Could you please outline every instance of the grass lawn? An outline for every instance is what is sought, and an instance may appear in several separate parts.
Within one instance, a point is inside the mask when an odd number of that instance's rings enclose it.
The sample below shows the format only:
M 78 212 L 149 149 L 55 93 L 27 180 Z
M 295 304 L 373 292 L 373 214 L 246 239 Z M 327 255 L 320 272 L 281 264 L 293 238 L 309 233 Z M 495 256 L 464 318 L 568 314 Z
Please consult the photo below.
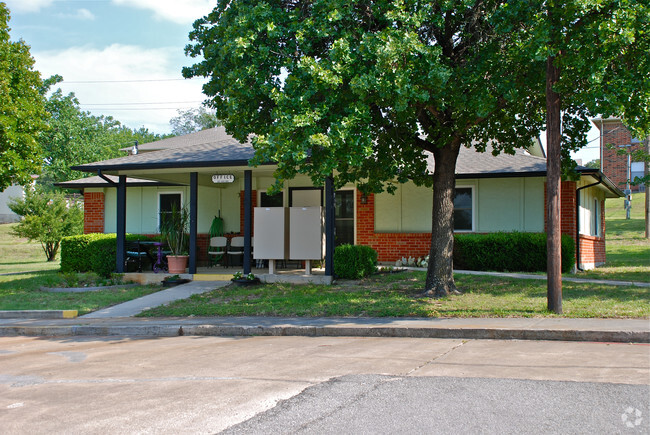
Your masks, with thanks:
M 58 255 L 56 261 L 48 262 L 45 254 L 39 242 L 32 243 L 23 238 L 18 238 L 10 235 L 11 230 L 16 224 L 0 224 L 0 274 L 7 273 L 34 271 L 57 270 L 60 268 L 60 261 Z
M 58 273 L 61 261 L 47 262 L 46 257 L 39 243 L 31 243 L 24 239 L 14 237 L 10 235 L 10 231 L 14 224 L 0 224 L 0 274 L 12 273 L 12 275 L 0 276 L 0 310 L 36 310 L 55 309 L 78 310 L 80 315 L 102 308 L 137 298 L 144 295 L 160 290 L 160 286 L 141 286 L 124 289 L 103 290 L 94 292 L 78 293 L 49 293 L 38 290 L 42 286 L 48 287 L 59 286 L 66 278 Z
M 160 290 L 160 286 L 143 286 L 78 293 L 67 292 L 59 293 L 51 293 L 38 290 L 42 286 L 47 286 L 59 280 L 57 271 L 42 271 L 39 272 L 7 276 L 0 276 L 0 310 L 77 310 L 80 315 L 137 298 Z
M 546 310 L 546 282 L 535 280 L 519 280 L 482 276 L 457 275 L 455 279 L 458 286 L 465 294 L 437 300 L 419 296 L 424 286 L 425 272 L 405 272 L 391 275 L 377 276 L 358 282 L 344 282 L 331 286 L 308 285 L 300 286 L 284 284 L 262 285 L 254 287 L 237 287 L 233 285 L 142 313 L 141 316 L 275 316 L 410 317 L 551 317 L 557 316 Z M 564 317 L 650 318 L 650 288 L 621 287 L 567 283 L 564 286 Z
M 607 261 L 606 265 L 590 271 L 580 272 L 574 276 L 581 278 L 607 279 L 629 281 L 650 282 L 650 242 L 645 237 L 644 214 L 644 193 L 633 194 L 631 219 L 626 221 L 622 198 L 608 199 L 606 203 L 606 239 Z

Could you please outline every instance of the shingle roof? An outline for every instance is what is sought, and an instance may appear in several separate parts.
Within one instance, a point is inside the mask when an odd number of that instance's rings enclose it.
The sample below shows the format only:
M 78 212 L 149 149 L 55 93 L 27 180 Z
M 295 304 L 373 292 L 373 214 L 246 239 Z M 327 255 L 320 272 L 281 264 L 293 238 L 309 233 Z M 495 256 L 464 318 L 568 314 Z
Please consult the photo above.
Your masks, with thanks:
M 490 146 L 485 152 L 478 152 L 473 148 L 462 147 L 459 154 L 456 167 L 456 172 L 457 176 L 479 176 L 502 175 L 506 174 L 519 176 L 524 175 L 532 176 L 535 175 L 545 175 L 546 171 L 546 159 L 530 155 L 525 151 L 520 149 L 516 150 L 514 155 L 502 153 L 496 156 L 492 155 Z M 433 174 L 433 164 L 434 160 L 432 156 L 429 160 L 429 169 Z
M 182 148 L 192 146 L 202 145 L 220 142 L 226 140 L 236 142 L 234 138 L 227 134 L 224 127 L 216 127 L 185 135 L 172 137 L 156 141 L 138 145 L 138 151 L 143 152 L 156 151 L 165 149 L 176 148 Z M 129 147 L 122 149 L 125 151 L 133 149 Z
M 73 169 L 89 172 L 93 172 L 97 170 L 117 170 L 194 167 L 233 166 L 244 166 L 248 164 L 248 160 L 254 156 L 254 150 L 251 144 L 241 144 L 232 137 L 216 141 L 194 145 L 191 140 L 185 141 L 186 145 L 182 146 L 178 142 L 174 146 L 158 151 L 149 152 L 75 166 Z M 197 135 L 201 132 L 186 136 Z

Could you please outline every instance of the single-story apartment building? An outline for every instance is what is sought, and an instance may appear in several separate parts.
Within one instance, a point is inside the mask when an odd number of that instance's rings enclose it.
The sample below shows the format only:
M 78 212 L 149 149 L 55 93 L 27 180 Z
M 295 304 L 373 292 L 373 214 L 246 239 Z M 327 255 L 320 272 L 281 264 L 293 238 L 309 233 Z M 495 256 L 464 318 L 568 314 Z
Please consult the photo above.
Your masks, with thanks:
M 335 245 L 347 243 L 370 246 L 378 252 L 380 262 L 393 262 L 403 257 L 427 256 L 430 245 L 431 219 L 433 195 L 431 189 L 410 183 L 400 184 L 395 194 L 384 193 L 364 195 L 351 183 L 334 192 L 331 185 L 313 186 L 309 177 L 300 176 L 286 182 L 280 194 L 271 196 L 266 191 L 275 181 L 273 163 L 250 168 L 248 161 L 255 155 L 251 143 L 242 144 L 227 134 L 221 126 L 204 131 L 145 144 L 131 150 L 128 156 L 76 166 L 75 169 L 96 174 L 90 177 L 57 184 L 62 187 L 79 189 L 84 193 L 85 211 L 84 232 L 118 233 L 118 249 L 121 233 L 157 234 L 161 216 L 174 205 L 186 204 L 190 210 L 190 273 L 195 273 L 197 264 L 206 262 L 209 229 L 215 216 L 222 217 L 224 233 L 245 235 L 249 249 L 254 207 L 291 207 L 324 206 L 326 218 L 325 230 L 329 253 Z M 472 233 L 507 232 L 544 232 L 546 228 L 545 194 L 546 160 L 540 144 L 535 142 L 528 150 L 518 150 L 514 155 L 481 153 L 472 148 L 462 148 L 458 159 L 454 218 L 455 231 Z M 604 210 L 605 198 L 619 197 L 624 194 L 597 169 L 578 167 L 579 181 L 562 181 L 562 231 L 577 240 L 577 267 L 592 268 L 605 262 L 605 233 Z M 433 172 L 432 156 L 429 166 Z

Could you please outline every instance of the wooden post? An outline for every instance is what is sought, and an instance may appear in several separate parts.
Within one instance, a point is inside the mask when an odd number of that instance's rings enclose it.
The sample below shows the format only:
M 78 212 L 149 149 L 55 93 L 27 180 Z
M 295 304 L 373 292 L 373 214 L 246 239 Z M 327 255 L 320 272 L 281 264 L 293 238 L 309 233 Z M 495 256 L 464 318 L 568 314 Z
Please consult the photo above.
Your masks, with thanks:
M 117 216 L 116 227 L 116 269 L 117 273 L 125 273 L 125 254 L 126 216 L 126 175 L 119 175 L 119 179 L 117 189 L 117 197 L 116 212 Z
M 197 231 L 198 199 L 198 173 L 193 171 L 190 175 L 190 220 L 189 254 L 189 259 L 188 272 L 191 274 L 196 274 L 197 266 Z
M 243 267 L 243 272 L 245 276 L 251 272 L 251 249 L 252 209 L 252 170 L 245 170 L 244 173 L 244 240 Z

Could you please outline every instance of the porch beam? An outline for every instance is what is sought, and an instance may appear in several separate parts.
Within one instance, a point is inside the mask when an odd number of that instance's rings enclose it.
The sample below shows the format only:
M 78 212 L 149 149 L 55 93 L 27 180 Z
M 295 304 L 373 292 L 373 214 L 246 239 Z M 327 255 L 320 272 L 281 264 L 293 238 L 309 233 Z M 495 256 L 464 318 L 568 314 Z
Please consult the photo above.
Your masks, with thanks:
M 189 252 L 189 261 L 188 272 L 191 274 L 196 274 L 197 264 L 197 227 L 198 205 L 198 172 L 190 172 L 190 223 Z
M 246 275 L 251 272 L 251 246 L 252 212 L 252 170 L 245 170 L 244 173 L 244 240 L 243 267 L 243 273 Z
M 335 242 L 335 222 L 334 189 L 333 176 L 328 176 L 325 181 L 325 276 L 334 276 L 333 266 L 333 262 Z
M 125 273 L 125 254 L 126 216 L 126 175 L 119 175 L 117 186 L 117 197 L 116 212 L 117 216 L 116 225 L 116 269 L 117 273 Z

